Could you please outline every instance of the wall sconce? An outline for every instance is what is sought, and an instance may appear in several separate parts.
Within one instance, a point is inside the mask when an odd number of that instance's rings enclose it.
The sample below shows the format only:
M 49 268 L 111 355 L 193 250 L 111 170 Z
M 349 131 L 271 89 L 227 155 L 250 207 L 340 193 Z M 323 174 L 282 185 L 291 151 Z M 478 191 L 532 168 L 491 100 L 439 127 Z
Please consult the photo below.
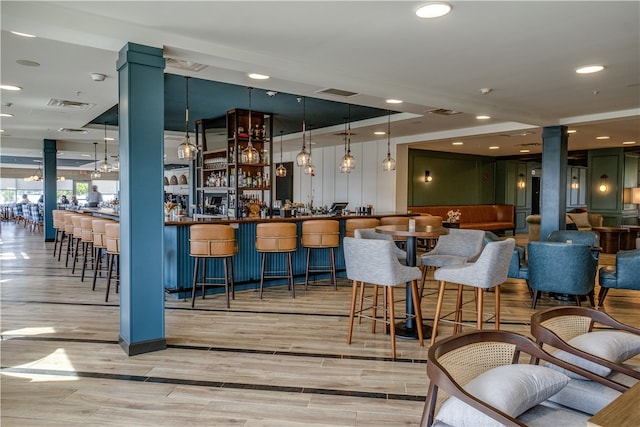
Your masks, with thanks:
M 606 174 L 602 174 L 604 175 L 601 175 L 600 180 L 599 191 L 604 193 L 605 192 L 608 190 L 608 177 Z
M 427 183 L 431 182 L 433 179 L 433 177 L 431 175 L 429 170 L 425 170 L 425 171 L 424 181 Z
M 640 204 L 640 187 L 636 187 L 631 189 L 631 203 L 634 204 Z
M 518 175 L 519 179 L 517 185 L 517 186 L 519 189 L 523 189 L 526 187 L 526 183 L 525 179 L 524 174 L 521 173 Z
M 572 176 L 571 187 L 571 189 L 575 190 L 579 189 L 579 184 L 578 177 L 574 176 Z

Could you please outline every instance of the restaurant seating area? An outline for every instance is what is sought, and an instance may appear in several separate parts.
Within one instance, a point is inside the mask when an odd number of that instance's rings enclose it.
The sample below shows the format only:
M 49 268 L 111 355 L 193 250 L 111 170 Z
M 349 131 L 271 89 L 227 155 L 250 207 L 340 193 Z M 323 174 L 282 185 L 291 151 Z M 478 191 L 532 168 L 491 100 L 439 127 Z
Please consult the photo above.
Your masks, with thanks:
M 19 224 L 5 223 L 2 229 L 3 284 L 2 305 L 3 402 L 2 425 L 47 425 L 54 417 L 67 425 L 110 423 L 132 425 L 212 424 L 217 425 L 419 425 L 430 382 L 426 363 L 430 346 L 413 339 L 396 339 L 395 358 L 391 357 L 389 336 L 379 329 L 373 335 L 371 322 L 353 322 L 351 344 L 347 343 L 353 297 L 353 283 L 342 275 L 334 289 L 329 279 L 317 282 L 328 286 L 299 287 L 295 300 L 288 286 L 272 286 L 260 300 L 258 287 L 238 292 L 229 310 L 218 295 L 199 301 L 193 309 L 190 298 L 178 299 L 167 297 L 165 304 L 167 350 L 129 357 L 118 346 L 119 294 L 111 293 L 107 302 L 101 292 L 91 292 L 91 285 L 81 281 L 81 268 L 64 267 L 65 260 L 53 256 L 54 242 L 44 242 Z M 532 338 L 530 316 L 539 311 L 569 304 L 552 298 L 541 298 L 533 311 L 525 280 L 506 278 L 500 287 L 500 329 Z M 605 311 L 619 321 L 637 326 L 637 312 L 640 296 L 635 290 L 617 289 L 608 295 Z M 434 324 L 438 284 L 430 271 L 418 311 L 425 324 Z M 404 286 L 397 286 L 394 295 L 394 318 L 404 319 Z M 18 402 L 33 394 L 33 381 L 38 381 L 39 409 L 36 414 Z M 456 310 L 456 292 L 445 292 L 442 302 L 443 312 Z M 477 318 L 465 312 L 461 319 L 465 331 L 475 329 Z M 454 332 L 447 326 L 439 326 L 434 346 L 439 344 Z M 598 266 L 614 266 L 617 260 L 614 254 L 600 254 Z M 391 244 L 388 237 L 368 240 L 358 233 L 365 244 Z M 98 285 L 106 289 L 106 271 L 97 270 Z M 486 312 L 495 311 L 494 298 L 485 298 Z M 520 247 L 527 244 L 526 234 L 513 236 Z M 494 321 L 487 319 L 482 334 L 495 327 Z M 372 266 L 369 272 L 379 282 L 382 278 Z M 513 242 L 509 237 L 484 246 Z M 514 250 L 511 246 L 505 258 L 511 263 Z M 385 315 L 379 310 L 377 321 L 381 325 Z M 294 282 L 301 284 L 305 278 L 297 275 Z M 394 246 L 393 259 L 401 266 Z M 629 364 L 640 365 L 637 355 Z M 457 286 L 451 283 L 446 290 L 453 291 Z M 24 287 L 24 278 L 28 278 L 31 285 Z

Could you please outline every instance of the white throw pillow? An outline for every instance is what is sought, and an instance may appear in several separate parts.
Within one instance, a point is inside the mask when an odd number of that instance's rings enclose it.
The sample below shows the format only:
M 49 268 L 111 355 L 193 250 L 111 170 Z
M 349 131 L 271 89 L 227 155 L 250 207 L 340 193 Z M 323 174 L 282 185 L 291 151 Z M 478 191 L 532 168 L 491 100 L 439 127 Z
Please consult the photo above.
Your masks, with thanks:
M 614 363 L 621 363 L 635 356 L 640 353 L 640 337 L 631 333 L 620 331 L 598 331 L 582 334 L 573 338 L 566 342 L 570 345 L 583 351 Z M 558 350 L 553 353 L 554 357 L 580 367 L 601 376 L 606 377 L 611 373 L 611 369 L 577 356 L 561 350 Z M 585 378 L 579 375 L 548 364 L 547 366 L 552 367 L 557 370 L 564 373 L 572 378 L 585 380 Z
M 570 381 L 566 375 L 543 366 L 523 364 L 513 364 L 494 368 L 478 376 L 464 386 L 466 391 L 477 398 L 515 418 L 524 412 L 544 401 L 560 390 Z M 449 425 L 459 427 L 477 427 L 500 426 L 503 425 L 458 399 L 450 396 L 444 403 L 436 415 L 435 419 Z

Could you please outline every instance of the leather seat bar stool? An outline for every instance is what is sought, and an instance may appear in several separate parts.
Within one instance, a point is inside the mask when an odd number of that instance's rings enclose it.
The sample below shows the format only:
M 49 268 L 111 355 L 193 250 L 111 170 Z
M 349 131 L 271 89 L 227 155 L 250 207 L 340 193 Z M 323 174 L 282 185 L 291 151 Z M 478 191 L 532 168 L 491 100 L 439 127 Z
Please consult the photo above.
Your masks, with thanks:
M 58 254 L 58 261 L 61 261 L 62 245 L 66 245 L 67 254 L 69 251 L 69 243 L 70 245 L 69 236 L 69 232 L 73 232 L 73 227 L 70 216 L 78 213 L 70 211 L 64 211 L 61 216 L 62 225 L 63 229 L 63 240 L 60 247 Z M 67 221 L 69 221 L 70 225 L 67 225 Z
M 292 262 L 292 252 L 297 251 L 297 235 L 295 223 L 288 223 L 273 222 L 269 223 L 261 223 L 256 225 L 256 251 L 261 253 L 261 269 L 260 292 L 260 297 L 262 300 L 263 292 L 264 278 L 288 278 L 288 286 L 292 293 L 292 297 L 295 297 L 295 291 Z M 267 255 L 276 253 L 286 253 L 286 270 L 273 270 L 265 271 Z
M 102 259 L 103 256 L 106 252 L 106 233 L 105 224 L 113 222 L 112 220 L 102 219 L 93 219 L 92 225 L 94 256 L 94 270 L 92 286 L 92 290 L 95 290 L 96 282 L 98 276 L 98 272 L 101 271 Z
M 380 225 L 403 225 L 408 226 L 410 217 L 393 216 L 391 217 L 382 217 L 380 220 Z M 405 249 L 406 237 L 393 236 L 394 240 L 401 248 Z
M 93 269 L 94 261 L 93 232 L 93 220 L 94 220 L 92 216 L 86 216 L 81 219 L 81 239 L 83 251 L 83 256 L 81 278 L 81 282 L 85 281 L 84 280 L 87 262 L 90 261 Z M 88 254 L 91 254 L 91 257 L 89 258 Z
M 65 211 L 63 210 L 57 209 L 52 211 L 53 221 L 53 226 L 55 230 L 54 247 L 53 257 L 55 258 L 58 247 L 62 248 L 62 241 L 64 238 L 64 221 L 63 217 Z
M 335 220 L 307 220 L 302 223 L 302 235 L 301 242 L 303 247 L 307 249 L 306 254 L 305 289 L 307 288 L 308 284 L 309 273 L 322 273 L 331 272 L 331 282 L 337 291 L 337 286 L 335 262 L 335 254 L 334 250 L 339 247 L 340 241 L 339 222 Z M 320 266 L 311 266 L 311 253 L 313 249 L 328 249 L 329 253 L 329 264 L 328 269 Z
M 442 217 L 428 214 L 424 214 L 419 216 L 413 217 L 417 226 L 425 226 L 442 227 Z M 418 245 L 428 251 L 433 249 L 438 239 L 418 239 Z
M 83 230 L 82 227 L 82 220 L 88 215 L 74 215 L 71 216 L 73 227 L 73 242 L 74 244 L 73 253 L 72 274 L 75 274 L 76 264 L 79 256 L 80 248 L 84 248 L 84 244 L 81 247 Z
M 120 222 L 112 221 L 105 224 L 105 240 L 108 266 L 107 269 L 107 284 L 105 298 L 105 302 L 108 302 L 109 293 L 114 264 L 116 267 L 116 293 L 119 293 L 119 284 L 120 280 L 119 271 L 120 241 Z
M 363 229 L 374 228 L 380 225 L 380 220 L 373 218 L 351 218 L 346 220 L 345 225 L 346 232 L 345 233 L 345 237 L 355 237 L 353 232 L 357 229 Z
M 202 275 L 200 279 L 202 298 L 205 299 L 205 288 L 207 284 L 225 287 L 226 303 L 226 307 L 230 308 L 229 286 L 231 289 L 231 298 L 235 299 L 234 279 L 233 268 L 233 257 L 237 254 L 238 250 L 234 228 L 228 225 L 208 224 L 190 225 L 190 256 L 194 258 L 194 270 L 191 307 L 195 306 L 196 290 L 199 276 L 198 273 L 200 264 L 202 264 Z M 207 259 L 220 259 L 223 261 L 224 277 L 207 277 Z M 213 281 L 223 280 L 223 284 L 207 283 L 208 280 Z
M 68 267 L 69 255 L 75 256 L 75 252 L 76 242 L 79 237 L 74 235 L 75 226 L 73 222 L 73 217 L 81 215 L 76 212 L 73 212 L 69 214 L 65 214 L 65 232 L 67 236 L 67 246 L 65 260 L 65 267 Z M 80 233 L 81 235 L 81 229 L 79 229 Z

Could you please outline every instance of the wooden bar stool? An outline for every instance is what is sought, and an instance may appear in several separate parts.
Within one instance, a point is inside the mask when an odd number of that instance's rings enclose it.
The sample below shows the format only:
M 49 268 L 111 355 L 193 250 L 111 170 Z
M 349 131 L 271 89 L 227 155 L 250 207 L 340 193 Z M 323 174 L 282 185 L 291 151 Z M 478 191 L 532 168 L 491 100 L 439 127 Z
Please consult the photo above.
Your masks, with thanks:
M 274 222 L 270 223 L 261 223 L 256 225 L 256 248 L 257 252 L 261 253 L 261 269 L 260 292 L 260 297 L 262 300 L 263 292 L 263 286 L 266 272 L 270 274 L 266 278 L 287 278 L 289 288 L 292 293 L 292 297 L 295 298 L 295 292 L 292 262 L 292 252 L 297 251 L 297 235 L 295 223 L 283 223 Z M 286 253 L 286 271 L 265 271 L 266 258 L 268 253 Z
M 307 249 L 306 254 L 305 289 L 307 289 L 309 273 L 322 273 L 331 272 L 331 282 L 337 291 L 337 286 L 334 249 L 338 247 L 340 243 L 339 222 L 335 220 L 309 220 L 302 223 L 302 235 L 301 242 L 303 247 Z M 312 268 L 311 263 L 311 253 L 313 249 L 329 249 L 329 266 L 316 266 Z
M 62 260 L 61 259 L 62 247 L 66 244 L 67 248 L 67 253 L 68 251 L 69 241 L 69 237 L 67 229 L 67 217 L 70 217 L 70 216 L 78 213 L 70 211 L 63 211 L 60 217 L 61 224 L 62 230 L 62 240 L 60 243 L 60 247 L 58 253 L 58 261 Z M 69 218 L 69 222 L 71 223 L 70 228 L 71 233 L 73 228 L 70 218 Z
M 119 266 L 120 244 L 120 226 L 119 222 L 113 221 L 104 224 L 105 230 L 105 238 L 107 258 L 108 267 L 107 270 L 107 284 L 105 298 L 105 302 L 108 302 L 110 286 L 114 263 L 116 266 L 116 293 L 119 293 Z
M 81 246 L 83 230 L 82 227 L 82 221 L 87 215 L 74 215 L 71 216 L 73 227 L 73 249 L 72 254 L 73 252 L 72 274 L 75 274 L 75 270 L 78 257 Z
M 223 285 L 225 288 L 226 302 L 226 307 L 230 309 L 229 286 L 230 285 L 232 299 L 235 299 L 234 279 L 233 268 L 233 256 L 237 255 L 238 249 L 234 229 L 228 225 L 206 224 L 190 226 L 190 256 L 194 258 L 194 271 L 191 306 L 194 307 L 198 280 L 198 272 L 201 259 L 202 261 L 202 275 L 200 283 L 201 287 L 202 298 L 205 299 L 205 288 L 207 281 L 224 280 L 223 284 L 210 283 L 208 284 L 219 286 Z M 224 277 L 207 277 L 206 270 L 207 259 L 222 259 L 224 268 Z
M 77 237 L 74 235 L 74 231 L 75 227 L 73 221 L 73 216 L 79 216 L 78 212 L 71 212 L 64 215 L 65 222 L 65 232 L 67 236 L 67 247 L 66 252 L 65 267 L 68 267 L 69 257 L 71 253 L 73 257 Z
M 92 286 L 92 290 L 95 290 L 98 273 L 101 267 L 103 254 L 106 253 L 106 232 L 105 225 L 114 221 L 105 219 L 93 219 L 92 224 L 92 234 L 94 253 L 94 272 Z
M 345 223 L 346 233 L 345 232 L 346 237 L 354 237 L 354 231 L 357 229 L 361 229 L 374 228 L 380 225 L 380 220 L 373 218 L 351 218 L 347 219 Z
M 95 261 L 94 258 L 93 233 L 93 224 L 94 218 L 91 216 L 86 216 L 81 219 L 81 237 L 83 252 L 83 257 L 81 277 L 81 282 L 85 281 L 84 280 L 87 262 L 88 262 L 88 254 L 91 253 L 91 257 L 90 260 L 93 267 Z
M 53 257 L 56 258 L 56 253 L 58 249 L 58 244 L 60 241 L 60 250 L 62 246 L 62 242 L 64 238 L 64 210 L 57 209 L 52 211 L 53 221 L 53 227 L 55 230 L 54 246 L 54 250 Z

